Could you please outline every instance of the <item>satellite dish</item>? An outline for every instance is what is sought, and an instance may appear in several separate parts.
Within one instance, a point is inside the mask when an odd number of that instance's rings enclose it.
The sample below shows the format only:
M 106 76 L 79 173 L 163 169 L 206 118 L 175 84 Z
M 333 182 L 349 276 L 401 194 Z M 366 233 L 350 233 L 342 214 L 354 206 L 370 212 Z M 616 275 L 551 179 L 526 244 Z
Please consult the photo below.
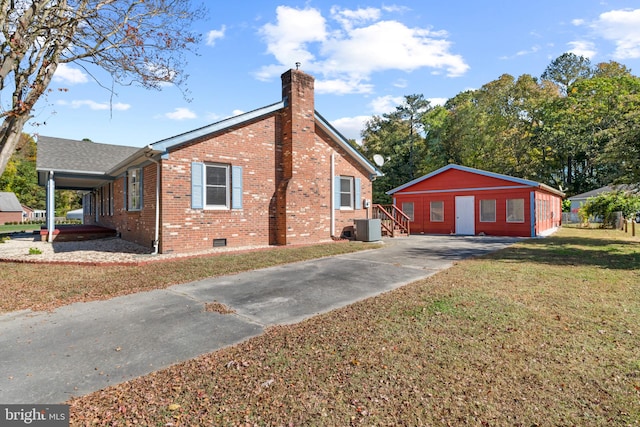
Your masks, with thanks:
M 375 154 L 373 157 L 373 159 L 377 166 L 381 167 L 384 163 L 384 160 L 383 156 L 379 154 Z

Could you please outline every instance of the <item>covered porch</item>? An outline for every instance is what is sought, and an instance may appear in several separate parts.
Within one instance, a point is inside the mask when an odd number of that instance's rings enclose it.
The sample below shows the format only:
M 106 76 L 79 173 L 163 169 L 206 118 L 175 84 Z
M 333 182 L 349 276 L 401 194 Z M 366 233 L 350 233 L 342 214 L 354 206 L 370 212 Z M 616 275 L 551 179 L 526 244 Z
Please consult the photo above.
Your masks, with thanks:
M 55 190 L 75 190 L 83 192 L 91 192 L 115 180 L 120 171 L 114 171 L 114 167 L 131 159 L 144 156 L 148 150 L 134 147 L 100 144 L 89 141 L 78 141 L 42 136 L 38 136 L 37 141 L 37 147 L 38 151 L 36 165 L 39 184 L 46 188 L 46 224 L 40 231 L 41 240 L 50 242 L 57 241 L 74 241 L 116 236 L 118 231 L 98 225 L 89 226 L 85 225 L 55 225 Z M 84 208 L 84 215 L 91 214 Z
M 51 234 L 48 227 L 44 226 L 39 230 L 40 241 L 59 242 L 94 240 L 99 239 L 118 236 L 117 230 L 101 226 L 94 225 L 74 224 L 55 225 Z

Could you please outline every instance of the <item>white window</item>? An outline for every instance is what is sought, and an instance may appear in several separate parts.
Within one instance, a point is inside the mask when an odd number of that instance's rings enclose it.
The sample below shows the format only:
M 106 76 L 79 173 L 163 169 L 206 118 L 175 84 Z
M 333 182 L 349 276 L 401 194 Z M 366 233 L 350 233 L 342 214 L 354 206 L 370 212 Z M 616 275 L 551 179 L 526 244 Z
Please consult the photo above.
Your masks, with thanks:
M 229 209 L 230 195 L 230 191 L 229 184 L 230 180 L 229 173 L 229 165 L 213 164 L 206 164 L 205 185 L 205 207 L 211 209 Z
M 524 199 L 507 199 L 506 208 L 507 222 L 524 222 Z
M 113 187 L 113 183 L 109 183 L 108 188 L 108 216 L 112 216 L 114 212 L 114 200 Z
M 127 184 L 128 206 L 128 210 L 134 211 L 142 209 L 142 191 L 143 189 L 141 184 L 142 176 L 142 170 L 143 169 L 139 168 L 128 170 L 127 177 Z
M 243 209 L 243 168 L 240 166 L 233 166 L 226 164 L 206 164 L 199 162 L 192 162 L 191 192 L 191 207 L 194 209 L 209 209 L 213 210 L 236 209 Z
M 430 222 L 444 222 L 444 201 L 430 201 Z
M 353 177 L 345 176 L 340 176 L 340 209 L 354 209 L 354 181 Z
M 409 218 L 411 222 L 414 222 L 414 203 L 412 202 L 403 202 L 402 205 L 401 209 Z
M 480 222 L 496 222 L 496 200 L 480 200 Z

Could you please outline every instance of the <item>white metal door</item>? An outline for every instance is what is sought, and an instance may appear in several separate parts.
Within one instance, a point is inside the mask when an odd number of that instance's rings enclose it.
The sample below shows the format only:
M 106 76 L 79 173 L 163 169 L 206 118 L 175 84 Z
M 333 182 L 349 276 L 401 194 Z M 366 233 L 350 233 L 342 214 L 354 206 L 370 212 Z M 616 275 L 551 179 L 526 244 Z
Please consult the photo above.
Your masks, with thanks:
M 455 199 L 455 209 L 456 223 L 455 221 L 456 234 L 461 235 L 475 235 L 475 219 L 474 200 L 474 196 L 457 196 Z

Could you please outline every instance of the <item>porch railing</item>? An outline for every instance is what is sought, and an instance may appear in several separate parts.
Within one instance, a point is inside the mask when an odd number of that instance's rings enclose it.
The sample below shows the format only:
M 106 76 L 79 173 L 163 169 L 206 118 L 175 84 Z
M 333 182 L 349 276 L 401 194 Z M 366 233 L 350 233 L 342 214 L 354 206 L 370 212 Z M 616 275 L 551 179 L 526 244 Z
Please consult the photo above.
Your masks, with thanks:
M 405 234 L 410 235 L 410 218 L 395 205 L 386 205 L 374 204 L 372 207 L 372 218 L 381 220 L 382 233 L 392 237 Z

